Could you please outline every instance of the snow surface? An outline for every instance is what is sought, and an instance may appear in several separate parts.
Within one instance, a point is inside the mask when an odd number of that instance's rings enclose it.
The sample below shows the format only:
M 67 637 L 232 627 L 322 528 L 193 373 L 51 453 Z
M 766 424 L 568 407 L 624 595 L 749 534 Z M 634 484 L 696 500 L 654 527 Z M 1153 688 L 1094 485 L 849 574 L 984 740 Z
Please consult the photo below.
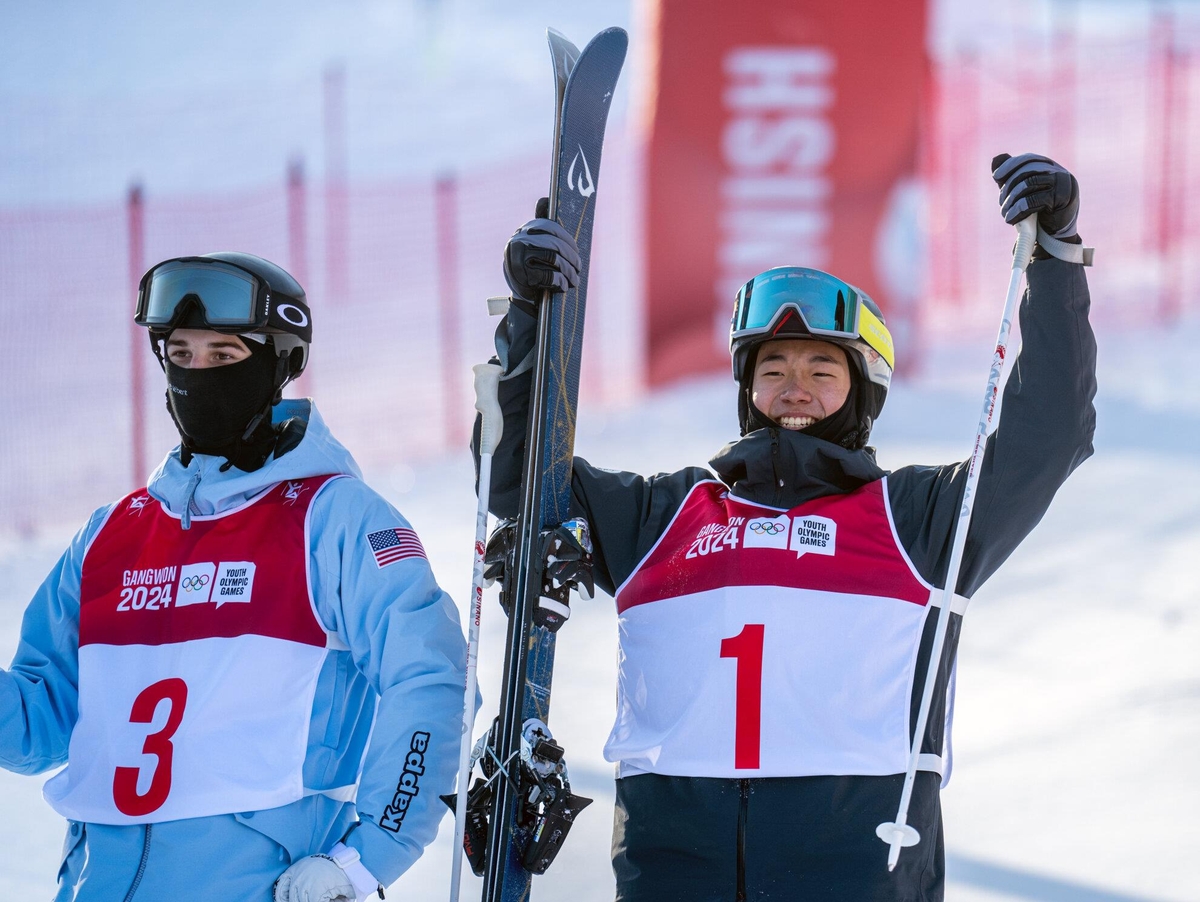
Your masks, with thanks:
M 951 899 L 975 902 L 1010 899 L 1117 902 L 1198 900 L 1196 813 L 1200 805 L 1195 748 L 1200 747 L 1200 609 L 1195 574 L 1200 541 L 1200 413 L 1194 405 L 1164 408 L 1150 370 L 1193 381 L 1185 338 L 1199 323 L 1186 323 L 1174 332 L 1102 336 L 1097 453 L 1066 483 L 1042 524 L 972 601 L 960 652 L 954 778 L 944 798 Z M 608 861 L 613 790 L 612 771 L 600 754 L 614 711 L 616 635 L 611 599 L 601 596 L 591 603 L 575 602 L 573 620 L 560 632 L 551 725 L 568 751 L 574 787 L 597 802 L 583 813 L 558 862 L 533 884 L 538 899 L 611 900 L 613 883 Z M 599 465 L 650 472 L 703 462 L 736 432 L 732 386 L 720 377 L 683 384 L 622 412 L 581 412 L 577 451 Z M 987 335 L 936 355 L 927 379 L 895 387 L 875 436 L 883 466 L 950 461 L 967 455 L 991 350 Z M 367 474 L 418 528 L 440 581 L 462 605 L 469 589 L 474 504 L 470 460 L 463 454 L 423 466 Z M 52 894 L 64 824 L 40 799 L 40 779 L 0 773 L 0 898 L 45 898 Z M 67 539 L 66 532 L 0 547 L 0 659 L 8 660 L 16 645 L 22 608 Z M 447 892 L 452 821 L 446 817 L 437 840 L 394 890 L 404 900 L 438 900 Z M 503 650 L 504 617 L 490 594 L 485 605 L 480 663 L 487 719 L 494 710 Z M 462 898 L 478 898 L 478 881 L 467 876 Z

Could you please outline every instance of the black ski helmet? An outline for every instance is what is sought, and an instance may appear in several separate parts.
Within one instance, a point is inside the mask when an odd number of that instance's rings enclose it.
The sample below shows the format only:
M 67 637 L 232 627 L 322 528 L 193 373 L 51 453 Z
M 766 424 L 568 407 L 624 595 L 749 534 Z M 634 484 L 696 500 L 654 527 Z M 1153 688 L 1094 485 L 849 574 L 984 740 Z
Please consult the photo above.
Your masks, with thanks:
M 782 266 L 769 269 L 746 282 L 736 294 L 730 334 L 730 348 L 734 380 L 739 384 L 739 421 L 744 434 L 757 426 L 752 421 L 751 388 L 757 348 L 768 341 L 785 338 L 807 338 L 830 342 L 843 348 L 854 370 L 860 442 L 865 444 L 872 425 L 884 406 L 894 369 L 894 347 L 882 312 L 872 299 L 856 287 L 820 270 L 793 266 Z
M 284 268 L 255 255 L 239 252 L 216 252 L 198 256 L 186 256 L 164 260 L 149 269 L 140 280 L 135 322 L 147 327 L 156 356 L 163 363 L 161 343 L 175 328 L 200 328 L 268 341 L 281 359 L 278 390 L 306 369 L 312 335 L 311 315 L 303 288 Z

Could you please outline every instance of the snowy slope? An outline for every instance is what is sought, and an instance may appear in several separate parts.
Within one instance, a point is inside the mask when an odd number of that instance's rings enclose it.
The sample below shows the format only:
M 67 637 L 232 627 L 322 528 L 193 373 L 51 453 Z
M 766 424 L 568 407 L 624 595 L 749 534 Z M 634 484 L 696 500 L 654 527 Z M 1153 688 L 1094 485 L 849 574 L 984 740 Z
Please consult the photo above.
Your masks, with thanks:
M 1200 543 L 1200 412 L 1194 402 L 1163 407 L 1157 377 L 1142 379 L 1138 372 L 1167 363 L 1168 385 L 1196 388 L 1181 328 L 1176 334 L 1102 335 L 1097 453 L 1064 487 L 1043 523 L 974 600 L 968 613 L 960 657 L 954 778 L 944 798 L 952 900 L 975 902 L 1008 899 L 1117 902 L 1178 902 L 1197 899 L 1195 813 L 1200 807 L 1194 750 L 1200 745 L 1200 614 L 1194 570 Z M 602 597 L 577 609 L 560 638 L 552 724 L 568 749 L 576 791 L 595 797 L 551 872 L 534 883 L 538 898 L 596 902 L 613 898 L 607 854 L 611 825 L 612 771 L 599 754 L 613 715 L 616 635 L 610 600 Z M 683 385 L 622 413 L 583 411 L 577 450 L 598 464 L 650 472 L 703 461 L 736 431 L 731 386 L 716 378 Z M 884 466 L 952 460 L 966 455 L 986 371 L 989 339 L 982 335 L 966 353 L 944 354 L 930 379 L 894 389 L 876 436 Z M 469 459 L 462 454 L 435 465 L 369 475 L 418 527 L 440 580 L 461 602 L 467 595 L 474 507 Z M 0 773 L 0 898 L 44 898 L 51 893 L 64 824 L 39 798 L 39 780 Z M 61 536 L 0 548 L 0 660 L 7 660 L 15 647 L 21 609 L 67 537 Z M 448 882 L 450 819 L 436 842 L 396 889 L 401 899 L 442 899 Z M 485 606 L 481 667 L 486 713 L 493 708 L 502 653 L 503 619 L 491 597 Z M 472 877 L 464 885 L 464 899 L 477 895 Z

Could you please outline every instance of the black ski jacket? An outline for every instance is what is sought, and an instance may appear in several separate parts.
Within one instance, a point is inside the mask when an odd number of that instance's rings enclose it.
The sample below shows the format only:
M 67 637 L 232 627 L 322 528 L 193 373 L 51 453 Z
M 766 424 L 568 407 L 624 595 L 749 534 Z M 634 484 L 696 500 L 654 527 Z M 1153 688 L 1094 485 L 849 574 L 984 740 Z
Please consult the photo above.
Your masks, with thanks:
M 890 876 L 882 865 L 888 848 L 873 835 L 876 823 L 894 818 L 901 782 L 893 777 L 809 777 L 736 780 L 638 775 L 619 780 L 614 852 L 619 899 L 769 898 L 774 899 L 941 899 L 942 849 L 936 775 L 922 773 L 914 796 L 911 822 L 926 837 L 938 837 L 902 854 L 899 869 Z M 1023 346 L 1004 390 L 1000 424 L 988 440 L 956 592 L 969 598 L 1041 520 L 1060 485 L 1093 450 L 1096 345 L 1088 319 L 1090 298 L 1082 267 L 1051 258 L 1031 261 L 1019 314 Z M 713 472 L 741 498 L 785 510 L 822 495 L 848 492 L 888 474 L 888 494 L 898 536 L 916 570 L 932 585 L 944 588 L 955 526 L 967 476 L 967 463 L 904 467 L 885 475 L 870 448 L 854 452 L 795 431 L 759 429 L 726 446 L 709 462 Z M 611 594 L 626 580 L 664 532 L 690 489 L 713 474 L 701 466 L 653 476 L 602 470 L 576 456 L 573 475 L 573 502 L 592 527 L 596 584 Z M 514 304 L 497 332 L 497 359 L 505 371 L 499 395 L 505 421 L 504 438 L 494 455 L 490 509 L 499 517 L 517 516 L 536 321 L 525 305 Z M 947 684 L 961 624 L 957 613 L 952 618 L 922 750 L 941 754 Z M 827 837 L 863 835 L 862 843 L 839 841 L 799 858 L 788 826 L 811 833 L 815 826 Z M 918 661 L 920 674 L 926 671 L 936 616 L 928 620 Z M 910 723 L 914 725 L 922 687 L 919 679 L 912 697 Z M 685 809 L 663 810 L 666 800 Z M 762 838 L 747 847 L 747 835 Z

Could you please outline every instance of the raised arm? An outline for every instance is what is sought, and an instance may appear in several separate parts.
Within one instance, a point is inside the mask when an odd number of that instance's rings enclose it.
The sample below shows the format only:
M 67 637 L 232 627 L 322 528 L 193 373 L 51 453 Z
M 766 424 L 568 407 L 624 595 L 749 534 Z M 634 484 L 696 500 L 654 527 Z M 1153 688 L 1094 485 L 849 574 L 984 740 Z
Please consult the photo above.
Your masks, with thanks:
M 1083 266 L 1055 259 L 1039 249 L 1027 269 L 1027 289 L 1019 309 L 1022 347 L 1004 391 L 999 427 L 988 440 L 957 590 L 968 597 L 1001 565 L 1043 517 L 1059 487 L 1079 464 L 1091 455 L 1095 423 L 1096 343 L 1088 318 L 1090 299 Z M 901 468 L 888 479 L 897 532 L 919 572 L 936 585 L 943 584 L 949 561 L 951 539 L 966 479 L 966 463 L 949 466 Z M 1062 240 L 1077 243 L 1078 186 L 1071 174 L 1047 158 L 1030 155 L 1009 159 L 1005 154 L 994 161 L 994 177 L 1000 186 L 1002 213 L 1009 222 L 1037 213 L 1044 229 Z

